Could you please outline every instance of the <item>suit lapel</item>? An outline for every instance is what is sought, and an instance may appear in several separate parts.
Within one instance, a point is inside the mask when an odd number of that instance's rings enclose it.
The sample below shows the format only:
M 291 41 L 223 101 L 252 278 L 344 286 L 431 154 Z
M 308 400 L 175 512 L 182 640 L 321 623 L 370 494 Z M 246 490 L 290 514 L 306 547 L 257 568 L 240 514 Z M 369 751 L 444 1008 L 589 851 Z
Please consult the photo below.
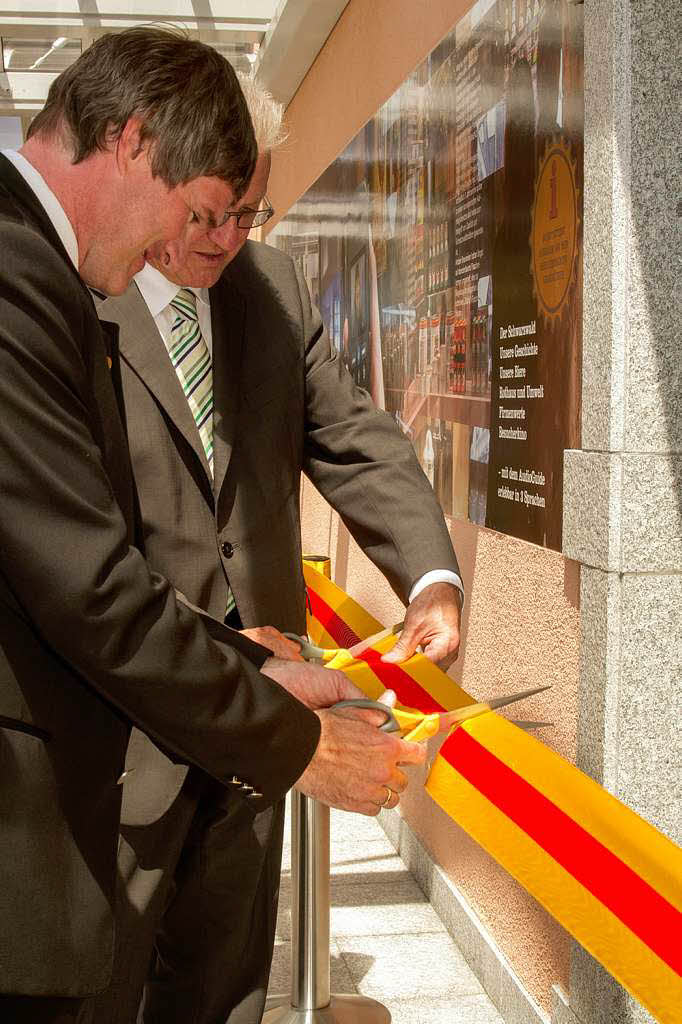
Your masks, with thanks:
M 132 469 L 127 441 L 127 429 L 120 364 L 119 341 L 119 324 L 100 320 L 99 324 L 105 344 L 108 372 L 108 381 L 112 385 L 118 414 L 121 422 L 122 437 L 114 436 L 111 425 L 103 442 L 107 460 L 107 467 L 110 479 L 119 504 L 131 531 L 131 543 L 139 544 L 142 537 L 136 494 L 134 489 Z M 107 409 L 107 397 L 98 386 L 99 374 L 94 379 L 95 397 L 100 409 Z
M 100 325 L 105 345 L 107 362 L 111 375 L 111 379 L 122 424 L 125 428 L 126 424 L 125 409 L 123 397 L 120 368 L 119 335 L 119 324 L 100 319 Z
M 200 462 L 209 481 L 211 477 L 206 455 L 192 413 L 155 322 L 134 282 L 122 296 L 105 300 L 98 308 L 100 318 L 118 323 L 121 329 L 119 341 L 121 357 L 142 380 L 195 453 Z
M 239 407 L 239 388 L 242 353 L 244 341 L 246 308 L 243 297 L 224 277 L 210 290 L 213 360 L 214 420 L 214 493 L 217 500 L 224 482 L 235 441 L 235 436 Z

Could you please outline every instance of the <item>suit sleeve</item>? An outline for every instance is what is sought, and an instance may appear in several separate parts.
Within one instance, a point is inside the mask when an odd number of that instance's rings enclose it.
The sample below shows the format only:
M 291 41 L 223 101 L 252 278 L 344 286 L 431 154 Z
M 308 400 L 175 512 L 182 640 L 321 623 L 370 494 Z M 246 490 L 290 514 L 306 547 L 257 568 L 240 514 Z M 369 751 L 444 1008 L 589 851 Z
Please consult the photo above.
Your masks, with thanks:
M 448 569 L 460 575 L 457 560 L 440 506 L 410 444 L 389 414 L 376 408 L 367 392 L 356 386 L 337 352 L 333 351 L 317 310 L 311 306 L 308 289 L 297 270 L 305 348 L 306 427 L 304 468 L 308 476 L 339 514 L 358 544 L 380 569 L 400 598 L 405 602 L 414 583 L 431 569 Z
M 277 799 L 298 779 L 317 747 L 319 719 L 257 669 L 265 657 L 258 646 L 241 650 L 211 640 L 199 615 L 177 599 L 172 585 L 151 571 L 138 550 L 128 545 L 126 523 L 114 497 L 93 426 L 96 417 L 87 360 L 106 357 L 93 309 L 91 318 L 86 297 L 61 259 L 39 235 L 20 226 L 3 226 L 3 253 L 0 274 L 0 568 L 19 606 L 41 640 L 120 712 L 181 759 L 196 764 L 223 782 L 236 774 L 258 786 L 267 801 Z

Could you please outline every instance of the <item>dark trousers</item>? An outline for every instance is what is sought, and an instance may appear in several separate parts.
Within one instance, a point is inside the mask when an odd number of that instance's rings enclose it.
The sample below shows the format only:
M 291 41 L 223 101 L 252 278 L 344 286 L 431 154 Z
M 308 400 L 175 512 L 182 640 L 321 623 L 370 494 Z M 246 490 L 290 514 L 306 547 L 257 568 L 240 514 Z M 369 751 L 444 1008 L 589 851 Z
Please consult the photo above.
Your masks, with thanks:
M 0 1020 L 5 1024 L 94 1024 L 93 1009 L 93 999 L 79 999 L 0 995 Z
M 191 769 L 179 797 L 163 817 L 149 826 L 122 826 L 119 853 L 119 895 L 116 920 L 117 934 L 113 984 L 96 1002 L 95 1024 L 259 1024 L 263 1012 L 275 935 L 284 813 L 284 802 L 255 814 L 241 798 Z

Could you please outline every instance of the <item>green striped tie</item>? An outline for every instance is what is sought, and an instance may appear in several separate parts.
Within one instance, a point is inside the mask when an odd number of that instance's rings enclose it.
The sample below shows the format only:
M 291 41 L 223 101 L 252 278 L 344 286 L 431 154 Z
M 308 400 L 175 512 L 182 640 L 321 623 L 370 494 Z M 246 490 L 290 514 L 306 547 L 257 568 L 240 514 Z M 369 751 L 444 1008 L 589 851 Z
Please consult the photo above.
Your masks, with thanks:
M 198 319 L 195 293 L 183 287 L 169 304 L 177 315 L 172 327 L 169 349 L 170 358 L 186 397 L 199 432 L 212 475 L 213 471 L 213 402 L 211 357 L 201 331 Z
M 171 329 L 171 337 L 168 349 L 171 361 L 185 394 L 199 432 L 212 476 L 213 472 L 213 402 L 211 357 L 201 331 L 198 319 L 195 293 L 182 287 L 170 304 L 177 315 Z M 229 587 L 225 615 L 229 614 L 237 604 Z

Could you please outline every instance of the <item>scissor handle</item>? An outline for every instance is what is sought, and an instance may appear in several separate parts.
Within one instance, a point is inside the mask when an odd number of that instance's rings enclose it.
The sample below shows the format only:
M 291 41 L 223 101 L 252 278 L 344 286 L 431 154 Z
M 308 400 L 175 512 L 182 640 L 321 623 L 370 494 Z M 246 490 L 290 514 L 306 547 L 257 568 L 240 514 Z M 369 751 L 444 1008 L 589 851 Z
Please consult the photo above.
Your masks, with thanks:
M 389 732 L 401 731 L 401 727 L 395 717 L 392 710 L 389 706 L 378 701 L 372 700 L 368 698 L 359 698 L 357 699 L 345 700 L 332 705 L 331 710 L 338 710 L 346 708 L 353 708 L 364 709 L 383 712 L 385 716 L 385 720 L 379 727 L 382 731 Z
M 283 636 L 299 645 L 301 656 L 307 661 L 322 661 L 327 652 L 323 649 L 312 644 L 305 638 L 293 632 L 282 632 Z

